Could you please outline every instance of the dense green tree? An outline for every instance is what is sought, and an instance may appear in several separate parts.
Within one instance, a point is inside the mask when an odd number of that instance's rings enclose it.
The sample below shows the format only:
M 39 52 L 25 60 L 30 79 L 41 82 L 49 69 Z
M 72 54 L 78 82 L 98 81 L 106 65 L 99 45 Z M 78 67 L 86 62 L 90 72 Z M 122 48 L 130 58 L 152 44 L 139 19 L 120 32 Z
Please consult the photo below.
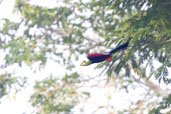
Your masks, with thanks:
M 126 109 L 119 112 L 122 113 L 126 112 L 135 113 L 142 113 L 146 111 L 156 112 L 160 112 L 160 109 L 167 109 L 170 105 L 170 90 L 167 91 L 159 86 L 154 81 L 158 80 L 158 83 L 163 83 L 170 87 L 171 81 L 168 70 L 171 66 L 171 22 L 171 2 L 168 0 L 153 0 L 149 1 L 143 0 L 132 1 L 128 0 L 100 0 L 85 1 L 81 0 L 77 1 L 69 0 L 61 0 L 56 3 L 56 7 L 45 7 L 38 5 L 34 5 L 30 2 L 26 0 L 16 0 L 15 5 L 14 12 L 20 16 L 20 22 L 11 22 L 10 20 L 6 19 L 1 20 L 2 28 L 0 28 L 1 44 L 1 48 L 6 54 L 4 66 L 6 68 L 17 63 L 20 67 L 24 63 L 31 67 L 38 61 L 42 70 L 48 59 L 52 59 L 53 61 L 65 66 L 67 70 L 72 72 L 76 65 L 73 63 L 79 59 L 80 54 L 85 55 L 95 50 L 102 51 L 113 48 L 117 45 L 125 42 L 129 39 L 130 41 L 129 48 L 125 51 L 113 54 L 113 60 L 109 62 L 105 62 L 96 66 L 104 72 L 105 76 L 108 80 L 114 82 L 113 87 L 123 90 L 124 89 L 128 92 L 139 85 L 143 85 L 143 88 L 148 91 L 144 93 L 144 99 L 141 99 Z M 30 100 L 34 107 L 37 107 L 38 112 L 47 113 L 72 112 L 73 107 L 80 103 L 82 98 L 86 99 L 92 95 L 87 91 L 80 92 L 79 89 L 87 80 L 81 78 L 79 73 L 69 73 L 69 75 L 64 76 L 61 78 L 56 78 L 52 76 L 35 84 L 35 93 L 32 95 Z M 159 102 L 159 107 L 153 107 L 158 101 L 148 101 L 152 96 L 155 96 L 159 99 L 164 96 L 164 101 Z M 88 32 L 94 36 L 87 35 Z M 4 80 L 0 78 L 0 83 Z M 3 87 L 6 83 L 2 83 Z

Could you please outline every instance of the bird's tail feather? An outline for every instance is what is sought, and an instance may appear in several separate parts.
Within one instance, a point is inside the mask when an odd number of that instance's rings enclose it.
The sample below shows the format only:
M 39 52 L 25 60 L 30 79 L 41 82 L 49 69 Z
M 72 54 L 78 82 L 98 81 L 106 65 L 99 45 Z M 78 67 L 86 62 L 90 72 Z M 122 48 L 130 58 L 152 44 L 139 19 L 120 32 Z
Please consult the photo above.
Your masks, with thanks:
M 122 50 L 128 47 L 129 43 L 129 41 L 125 43 L 121 45 L 120 45 L 109 52 L 111 54 L 112 54 L 120 50 Z

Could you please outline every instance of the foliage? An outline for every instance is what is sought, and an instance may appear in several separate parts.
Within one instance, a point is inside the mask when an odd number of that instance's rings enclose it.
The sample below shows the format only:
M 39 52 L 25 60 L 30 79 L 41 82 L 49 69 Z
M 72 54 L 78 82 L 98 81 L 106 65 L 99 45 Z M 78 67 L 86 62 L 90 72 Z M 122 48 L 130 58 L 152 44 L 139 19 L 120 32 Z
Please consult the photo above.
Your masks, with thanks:
M 114 81 L 119 82 L 117 87 L 122 89 L 128 87 L 125 85 L 134 85 L 134 81 L 145 85 L 149 88 L 154 90 L 158 95 L 166 97 L 168 95 L 167 91 L 160 95 L 160 87 L 152 83 L 152 77 L 159 81 L 159 83 L 163 82 L 169 86 L 171 83 L 169 76 L 168 70 L 171 66 L 171 26 L 170 22 L 171 18 L 171 3 L 167 0 L 153 0 L 149 1 L 143 0 L 132 1 L 128 0 L 94 0 L 87 2 L 81 0 L 77 1 L 71 0 L 59 0 L 64 4 L 60 5 L 57 3 L 56 7 L 52 7 L 50 8 L 32 4 L 26 0 L 16 0 L 15 5 L 14 12 L 21 16 L 20 22 L 12 22 L 8 19 L 1 20 L 2 27 L 0 29 L 1 50 L 2 50 L 6 53 L 5 62 L 5 66 L 8 67 L 14 64 L 18 64 L 20 67 L 24 63 L 31 67 L 35 62 L 39 62 L 42 69 L 46 64 L 48 59 L 51 59 L 66 67 L 66 69 L 72 71 L 76 66 L 74 61 L 78 60 L 80 54 L 86 54 L 98 49 L 103 49 L 114 48 L 116 43 L 118 45 L 127 41 L 130 40 L 129 48 L 125 51 L 114 53 L 112 62 L 105 62 L 97 66 L 97 68 L 104 68 L 105 71 L 108 78 L 115 78 Z M 57 79 L 52 76 L 35 84 L 35 92 L 31 98 L 32 105 L 38 108 L 39 111 L 45 113 L 70 112 L 75 105 L 79 103 L 78 94 L 72 97 L 74 88 L 79 82 L 80 77 L 77 73 L 71 76 L 67 75 L 61 79 Z M 155 63 L 157 60 L 161 65 L 156 67 Z M 89 93 L 85 92 L 81 93 L 89 96 Z M 90 30 L 94 36 L 89 35 Z M 61 100 L 58 102 L 54 101 L 56 100 Z M 113 73 L 117 73 L 114 76 Z
M 6 74 L 1 74 L 0 77 L 0 99 L 4 96 L 9 94 L 11 90 L 11 88 L 14 88 L 15 89 L 15 93 L 16 92 L 20 91 L 20 89 L 24 88 L 26 83 L 26 76 L 25 78 L 17 77 L 11 77 L 11 74 L 10 74 L 4 73 Z
M 56 78 L 51 76 L 47 78 L 42 81 L 36 82 L 35 87 L 35 91 L 30 100 L 31 101 L 33 106 L 37 107 L 38 110 L 36 111 L 39 113 L 43 113 L 47 114 L 52 113 L 58 113 L 63 112 L 67 113 L 72 111 L 71 110 L 79 101 L 81 96 L 81 92 L 78 91 L 79 86 L 81 82 L 78 74 L 76 73 L 74 73 L 70 75 L 66 75 L 60 79 L 61 78 Z M 84 90 L 83 94 L 87 94 L 86 90 L 85 92 Z
M 163 98 L 163 100 L 159 103 L 157 107 L 152 109 L 149 113 L 150 114 L 159 114 L 162 109 L 165 109 L 170 107 L 171 105 L 171 93 L 167 98 Z

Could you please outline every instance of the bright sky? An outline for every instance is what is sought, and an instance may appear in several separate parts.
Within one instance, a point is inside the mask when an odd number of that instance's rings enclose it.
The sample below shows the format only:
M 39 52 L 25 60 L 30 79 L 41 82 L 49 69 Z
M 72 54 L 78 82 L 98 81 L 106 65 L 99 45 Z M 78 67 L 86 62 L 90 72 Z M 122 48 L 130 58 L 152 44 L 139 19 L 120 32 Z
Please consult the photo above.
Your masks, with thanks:
M 13 98 L 12 94 L 10 97 L 11 100 L 8 99 L 10 98 L 4 97 L 1 99 L 0 110 L 0 114 L 21 114 L 26 111 L 26 114 L 30 114 L 34 109 L 28 102 L 30 95 L 33 91 L 33 89 L 32 88 L 35 80 L 39 80 L 43 79 L 50 74 L 59 74 L 64 75 L 66 71 L 65 68 L 52 61 L 48 61 L 46 66 L 44 70 L 36 73 L 34 73 L 25 65 L 21 68 L 17 69 L 17 74 L 23 76 L 21 75 L 25 75 L 26 71 L 28 75 L 29 73 L 29 86 L 21 92 L 17 93 L 16 98 Z M 114 88 L 111 88 L 102 83 L 102 87 L 100 89 L 95 87 L 90 90 L 92 96 L 89 100 L 89 102 L 91 102 L 103 105 L 110 103 L 117 109 L 122 109 L 123 106 L 128 106 L 129 104 L 128 102 L 132 99 L 137 98 L 141 98 L 141 96 L 135 96 L 134 91 L 132 91 L 132 94 L 126 95 L 124 91 L 119 92 L 119 93 L 114 90 Z M 14 5 L 14 0 L 3 0 L 3 1 L 0 5 L 0 19 L 4 18 L 8 18 L 13 20 L 16 21 L 19 19 L 16 15 L 12 14 L 12 10 Z M 94 70 L 94 65 L 92 65 L 88 67 L 79 67 L 80 61 L 76 61 L 77 71 L 84 76 L 91 73 L 92 76 L 97 76 L 95 75 L 99 74 L 99 70 Z M 47 5 L 53 7 L 54 7 L 54 1 L 56 0 L 34 0 L 33 4 L 37 4 L 45 6 Z M 95 110 L 96 105 L 94 104 L 90 104 L 86 105 L 86 112 L 87 114 L 92 113 L 93 109 L 93 106 Z M 0 59 L 0 62 L 3 62 L 4 54 L 1 50 L 0 55 L 1 55 Z M 109 96 L 107 95 L 113 95 L 109 103 L 108 100 L 106 96 Z M 75 109 L 76 113 L 78 108 L 80 107 L 78 105 Z M 141 89 L 136 91 L 141 93 L 142 91 Z M 12 66 L 11 69 L 15 69 L 15 66 Z M 84 60 L 87 57 L 83 57 Z M 80 106 L 83 105 L 82 103 Z M 100 111 L 103 112 L 103 111 L 104 110 Z

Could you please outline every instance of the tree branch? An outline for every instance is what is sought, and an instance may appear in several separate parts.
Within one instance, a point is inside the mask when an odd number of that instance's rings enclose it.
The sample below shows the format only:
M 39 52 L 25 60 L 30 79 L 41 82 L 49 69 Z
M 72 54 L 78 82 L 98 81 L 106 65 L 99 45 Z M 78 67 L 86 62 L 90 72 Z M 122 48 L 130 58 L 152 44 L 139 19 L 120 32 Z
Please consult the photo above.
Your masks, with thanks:
M 155 91 L 153 91 L 160 95 L 160 96 L 162 96 L 162 97 L 167 97 L 168 96 L 168 92 L 160 87 L 148 79 L 147 76 L 142 76 L 142 78 L 146 84 L 147 86 Z M 138 74 L 137 72 L 140 72 L 140 68 L 137 68 L 136 71 L 133 68 L 131 63 L 131 61 L 128 61 L 128 65 L 130 69 L 133 69 Z M 138 70 L 138 71 L 137 70 Z
M 147 85 L 155 91 L 155 92 L 164 97 L 167 97 L 168 96 L 168 92 L 165 90 L 161 88 L 157 85 L 155 84 L 146 77 L 141 78 L 145 81 Z

